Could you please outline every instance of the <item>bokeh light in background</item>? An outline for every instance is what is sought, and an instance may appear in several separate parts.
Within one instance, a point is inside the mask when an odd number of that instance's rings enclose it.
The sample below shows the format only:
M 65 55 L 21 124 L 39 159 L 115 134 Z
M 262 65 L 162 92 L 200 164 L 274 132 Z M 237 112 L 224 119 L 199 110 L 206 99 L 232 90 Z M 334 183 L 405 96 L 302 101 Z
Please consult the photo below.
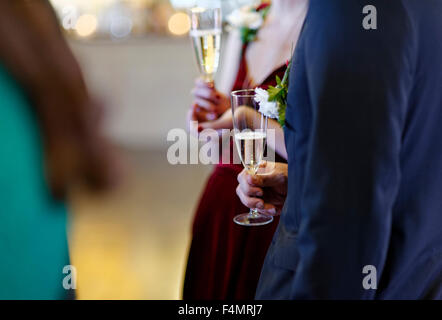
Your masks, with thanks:
M 88 38 L 86 40 L 103 39 L 119 40 L 132 36 L 142 36 L 152 32 L 166 35 L 170 33 L 167 24 L 169 19 L 175 12 L 170 2 L 166 0 L 55 0 L 50 0 L 58 15 L 62 25 L 68 36 L 80 39 Z M 96 23 L 92 23 L 92 16 L 95 17 Z
M 187 14 L 180 12 L 173 14 L 170 18 L 168 22 L 168 26 L 169 30 L 172 34 L 178 35 L 182 35 L 188 33 L 190 29 L 190 20 Z
M 75 25 L 75 29 L 78 35 L 82 37 L 86 37 L 90 36 L 96 31 L 97 27 L 97 20 L 96 16 L 89 14 L 85 14 L 80 16 L 77 20 Z
M 178 36 L 184 36 L 189 32 L 188 19 L 186 15 L 186 10 L 194 6 L 222 6 L 224 15 L 228 14 L 231 10 L 243 5 L 255 3 L 259 0 L 134 0 L 50 0 L 56 10 L 62 25 L 68 35 L 75 38 L 88 40 L 101 39 L 119 40 L 130 37 L 144 36 L 150 33 Z

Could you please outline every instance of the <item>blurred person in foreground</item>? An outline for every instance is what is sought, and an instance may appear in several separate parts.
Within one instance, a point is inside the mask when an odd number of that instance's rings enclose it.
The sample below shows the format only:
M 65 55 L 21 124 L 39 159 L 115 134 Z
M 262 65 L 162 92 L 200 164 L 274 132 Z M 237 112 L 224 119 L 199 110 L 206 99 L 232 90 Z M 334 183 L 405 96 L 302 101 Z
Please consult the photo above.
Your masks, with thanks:
M 72 297 L 71 292 L 63 287 L 63 267 L 70 264 L 66 229 L 68 211 L 65 200 L 70 187 L 75 183 L 82 183 L 96 190 L 103 189 L 111 183 L 110 176 L 109 153 L 105 142 L 98 132 L 100 110 L 87 91 L 81 72 L 60 31 L 55 14 L 47 0 L 15 1 L 0 1 L 0 137 L 2 141 L 0 149 L 0 299 L 63 299 Z
M 183 294 L 183 299 L 253 299 L 264 259 L 279 220 L 277 209 L 267 214 L 275 215 L 273 223 L 263 226 L 241 226 L 234 223 L 233 218 L 238 214 L 249 211 L 236 196 L 237 176 L 243 169 L 242 164 L 235 164 L 231 162 L 217 164 L 209 178 L 198 205 L 193 224 L 192 242 L 190 247 Z M 243 8 L 235 12 L 233 17 L 239 18 L 253 16 L 255 21 L 263 22 L 258 29 L 246 28 L 234 29 L 227 39 L 225 55 L 221 64 L 222 76 L 216 83 L 217 87 L 198 80 L 194 92 L 194 104 L 190 111 L 190 119 L 199 121 L 199 131 L 206 129 L 233 129 L 232 112 L 230 108 L 230 92 L 234 90 L 260 88 L 276 85 L 276 76 L 282 79 L 287 68 L 287 61 L 297 40 L 303 24 L 308 5 L 308 0 L 273 0 L 270 6 L 267 1 L 255 8 Z M 271 146 L 276 152 L 276 158 L 282 162 L 286 156 L 282 130 L 277 121 L 270 119 L 268 128 L 275 130 L 276 144 Z M 284 172 L 286 164 L 280 162 L 274 170 Z M 223 152 L 235 152 L 231 144 Z
M 265 202 L 272 208 L 275 199 L 286 198 L 279 226 L 265 261 L 257 292 L 258 299 L 442 299 L 442 18 L 442 2 L 438 0 L 370 0 L 371 9 L 363 11 L 368 2 L 360 0 L 337 0 L 331 1 L 311 0 L 306 22 L 294 55 L 294 67 L 291 71 L 286 114 L 285 139 L 288 156 L 288 174 L 285 179 L 270 175 L 253 177 L 244 172 L 239 176 L 240 186 L 237 192 L 245 205 L 254 207 Z M 367 28 L 362 23 L 367 14 L 377 14 L 377 28 Z M 264 201 L 253 195 L 259 190 L 264 191 Z

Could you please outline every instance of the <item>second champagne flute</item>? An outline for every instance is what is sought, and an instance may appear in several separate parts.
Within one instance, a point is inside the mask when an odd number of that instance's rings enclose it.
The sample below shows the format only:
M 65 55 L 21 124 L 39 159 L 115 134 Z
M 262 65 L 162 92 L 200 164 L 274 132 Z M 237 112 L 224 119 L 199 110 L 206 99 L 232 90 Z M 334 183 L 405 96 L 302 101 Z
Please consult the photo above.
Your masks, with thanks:
M 231 104 L 233 116 L 234 136 L 237 149 L 243 166 L 247 169 L 250 174 L 255 175 L 259 168 L 264 156 L 264 152 L 266 144 L 268 118 L 258 111 L 260 106 L 254 99 L 254 90 L 239 90 L 231 93 Z M 234 222 L 240 225 L 247 226 L 256 226 L 265 225 L 273 221 L 273 217 L 265 214 L 259 213 L 257 209 L 250 209 L 250 212 L 238 215 L 234 218 Z

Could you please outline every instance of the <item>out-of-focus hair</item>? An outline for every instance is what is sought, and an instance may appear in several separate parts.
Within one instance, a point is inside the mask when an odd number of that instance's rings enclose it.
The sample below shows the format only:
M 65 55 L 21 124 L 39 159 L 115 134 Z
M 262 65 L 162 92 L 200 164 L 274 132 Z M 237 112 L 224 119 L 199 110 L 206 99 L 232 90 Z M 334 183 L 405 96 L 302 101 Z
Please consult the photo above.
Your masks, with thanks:
M 112 181 L 109 149 L 106 141 L 100 134 L 100 120 L 102 116 L 102 108 L 90 95 L 87 89 L 79 66 L 68 46 L 59 27 L 58 21 L 54 12 L 47 0 L 1 0 L 0 5 L 0 61 L 23 87 L 29 98 L 37 116 L 44 141 L 47 180 L 55 197 L 63 199 L 71 183 L 82 182 L 94 189 L 106 188 Z

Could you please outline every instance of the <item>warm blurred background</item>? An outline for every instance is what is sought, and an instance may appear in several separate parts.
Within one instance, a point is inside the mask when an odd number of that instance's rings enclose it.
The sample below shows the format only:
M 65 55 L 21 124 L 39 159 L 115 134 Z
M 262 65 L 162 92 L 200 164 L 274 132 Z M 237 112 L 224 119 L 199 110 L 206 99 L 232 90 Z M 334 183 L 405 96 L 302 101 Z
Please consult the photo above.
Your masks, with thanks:
M 167 145 L 166 136 L 171 128 L 186 128 L 185 118 L 190 102 L 190 91 L 197 73 L 190 42 L 188 38 L 189 21 L 185 10 L 197 4 L 195 0 L 52 0 L 71 47 L 80 63 L 88 83 L 93 92 L 106 102 L 107 110 L 105 130 L 125 160 L 126 176 L 121 185 L 109 194 L 96 197 L 79 189 L 72 197 L 71 206 L 73 210 L 70 234 L 70 246 L 72 262 L 78 269 L 78 299 L 177 299 L 181 297 L 181 289 L 190 237 L 192 217 L 200 192 L 211 167 L 202 165 L 172 166 L 166 160 Z M 225 0 L 222 4 L 224 14 L 237 7 L 255 1 Z

